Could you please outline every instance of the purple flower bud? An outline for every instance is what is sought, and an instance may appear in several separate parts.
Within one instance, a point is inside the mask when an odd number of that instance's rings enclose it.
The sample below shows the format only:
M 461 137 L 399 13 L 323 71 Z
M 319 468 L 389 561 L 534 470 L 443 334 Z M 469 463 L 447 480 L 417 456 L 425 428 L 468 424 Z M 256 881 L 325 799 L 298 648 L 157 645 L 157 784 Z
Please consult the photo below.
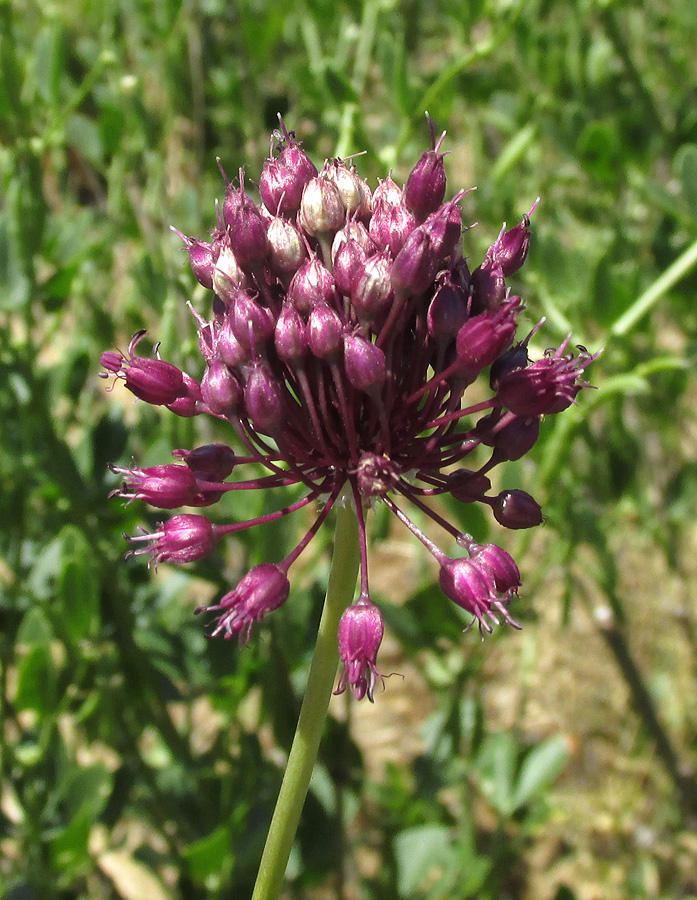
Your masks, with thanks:
M 284 284 L 298 270 L 307 257 L 306 247 L 297 228 L 289 221 L 280 217 L 274 217 L 268 228 L 267 234 L 270 250 L 270 263 L 274 272 L 284 279 Z
M 270 310 L 264 307 L 246 292 L 239 291 L 235 297 L 234 304 L 231 309 L 231 325 L 233 333 L 241 345 L 246 349 L 252 351 L 259 351 L 273 338 L 275 323 Z
M 371 197 L 370 190 L 366 182 L 357 175 L 354 167 L 349 168 L 342 160 L 335 159 L 325 162 L 321 175 L 335 185 L 339 193 L 344 209 L 349 215 L 355 214 L 360 218 L 366 217 L 370 214 L 371 204 Z
M 310 350 L 314 356 L 324 359 L 336 356 L 341 346 L 344 328 L 340 318 L 336 311 L 327 305 L 322 304 L 316 306 L 311 312 L 308 323 L 308 339 Z
M 239 383 L 227 366 L 221 360 L 213 359 L 207 365 L 201 384 L 201 392 L 204 401 L 212 413 L 216 415 L 228 415 L 233 413 L 238 407 L 243 394 Z
M 248 287 L 248 280 L 247 276 L 240 266 L 227 239 L 222 244 L 213 274 L 213 288 L 215 292 L 226 304 L 230 304 L 238 290 Z
M 180 514 L 159 525 L 159 530 L 152 534 L 146 534 L 127 538 L 129 542 L 148 541 L 152 542 L 150 547 L 130 551 L 125 555 L 130 556 L 150 552 L 151 556 L 150 562 L 156 566 L 161 562 L 186 563 L 198 560 L 209 554 L 214 548 L 217 541 L 217 529 L 205 516 L 194 514 Z
M 110 372 L 125 382 L 126 387 L 137 397 L 153 405 L 166 405 L 187 394 L 187 388 L 184 382 L 184 373 L 174 365 L 159 359 L 144 358 L 134 355 L 136 348 L 147 332 L 143 330 L 136 333 L 130 341 L 126 357 L 120 351 L 107 351 L 102 354 L 100 361 L 106 372 L 100 373 L 101 377 L 109 377 Z
M 326 178 L 320 175 L 308 182 L 303 193 L 299 216 L 299 223 L 306 232 L 313 237 L 332 235 L 343 226 L 346 214 L 339 192 L 335 185 Z
M 361 321 L 369 322 L 384 312 L 388 306 L 392 297 L 391 264 L 385 251 L 374 255 L 367 259 L 358 272 L 351 295 L 352 303 L 357 315 Z
M 376 668 L 376 658 L 384 633 L 384 622 L 380 610 L 366 598 L 361 598 L 358 602 L 348 607 L 343 614 L 339 624 L 338 635 L 339 652 L 344 668 L 335 694 L 342 694 L 350 686 L 357 700 L 367 696 L 370 702 L 374 702 L 374 690 L 377 680 L 383 677 Z
M 245 575 L 234 590 L 224 595 L 217 604 L 206 607 L 199 607 L 195 612 L 208 611 L 222 611 L 212 632 L 213 637 L 222 633 L 227 640 L 238 634 L 242 644 L 249 641 L 252 626 L 269 613 L 277 609 L 286 602 L 289 595 L 290 586 L 286 573 L 278 566 L 267 562 L 256 566 Z
M 202 411 L 201 406 L 202 396 L 200 387 L 197 381 L 186 373 L 182 373 L 185 390 L 185 394 L 165 405 L 167 409 L 180 417 L 189 418 L 197 415 Z
M 539 418 L 531 417 L 532 418 L 516 417 L 491 435 L 489 445 L 497 449 L 502 457 L 511 461 L 519 459 L 531 450 L 539 438 L 540 424 Z
M 491 367 L 489 383 L 492 390 L 497 390 L 501 380 L 506 374 L 526 366 L 529 362 L 527 350 L 528 337 L 524 341 L 517 343 L 495 360 Z
M 393 263 L 391 273 L 392 284 L 395 292 L 402 292 L 411 296 L 421 294 L 430 286 L 434 279 L 440 263 L 440 259 L 435 252 L 430 238 L 426 230 L 421 226 L 411 232 L 402 249 L 396 257 Z
M 458 544 L 465 547 L 470 556 L 492 573 L 497 591 L 502 594 L 509 592 L 516 593 L 521 584 L 520 572 L 512 556 L 495 544 L 480 544 L 474 541 L 469 535 L 463 534 L 458 539 Z
M 244 191 L 244 171 L 240 169 L 240 186 L 234 208 L 229 212 L 227 196 L 225 203 L 224 216 L 228 226 L 230 241 L 234 255 L 241 267 L 253 270 L 263 265 L 268 255 L 269 249 L 266 224 L 255 203 Z
M 315 166 L 296 141 L 292 132 L 288 132 L 281 120 L 284 137 L 284 142 L 278 159 L 270 158 L 265 161 L 259 183 L 260 194 L 263 202 L 271 214 L 291 215 L 299 209 L 303 190 L 306 184 L 318 174 Z
M 564 354 L 568 341 L 568 337 L 557 350 L 549 350 L 544 358 L 521 368 L 508 372 L 500 378 L 497 391 L 498 398 L 501 404 L 517 415 L 530 417 L 548 414 L 555 414 L 569 407 L 580 390 L 588 385 L 579 378 L 580 373 L 594 358 L 583 347 L 578 357 L 574 357 L 573 353 Z
M 433 149 L 424 153 L 412 170 L 407 181 L 404 192 L 405 204 L 420 223 L 442 204 L 446 188 L 446 177 L 443 159 L 445 154 L 439 152 L 445 136 L 444 131 L 436 144 L 432 123 L 430 123 Z
M 209 243 L 197 240 L 187 236 L 175 228 L 171 229 L 183 240 L 188 254 L 191 267 L 196 278 L 202 285 L 208 289 L 213 289 L 213 273 L 214 269 L 213 246 Z
M 288 298 L 298 311 L 306 315 L 317 305 L 328 304 L 333 300 L 335 289 L 335 282 L 333 277 L 323 264 L 314 255 L 302 265 L 291 281 L 288 292 Z
M 279 383 L 265 364 L 257 363 L 251 367 L 245 387 L 244 396 L 247 414 L 256 431 L 272 435 L 283 425 L 283 397 Z
M 333 274 L 338 291 L 345 296 L 350 296 L 353 288 L 365 264 L 367 256 L 365 251 L 357 241 L 348 238 L 340 243 L 333 258 Z
M 463 369 L 479 371 L 492 363 L 510 344 L 515 336 L 516 326 L 516 317 L 522 308 L 521 297 L 513 297 L 494 312 L 486 311 L 470 318 L 458 332 L 456 346 L 457 354 Z
M 457 500 L 467 503 L 481 501 L 482 497 L 491 487 L 491 481 L 485 474 L 464 468 L 459 468 L 447 476 L 447 490 Z
M 434 249 L 434 252 L 442 262 L 453 256 L 460 241 L 462 232 L 462 220 L 459 202 L 463 194 L 461 192 L 456 198 L 440 207 L 427 218 L 423 224 L 423 228 L 427 231 Z
M 477 558 L 465 559 L 447 560 L 441 567 L 439 579 L 442 590 L 450 599 L 473 616 L 478 622 L 481 630 L 491 633 L 492 629 L 491 623 L 500 624 L 497 613 L 509 624 L 515 627 L 521 627 L 510 616 L 505 605 L 509 597 L 499 598 L 494 573 Z
M 535 527 L 541 524 L 544 520 L 541 508 L 530 494 L 522 490 L 514 489 L 502 492 L 490 501 L 492 510 L 497 521 L 506 528 L 513 529 L 521 529 Z
M 539 197 L 535 202 L 527 214 L 523 216 L 521 223 L 508 231 L 502 231 L 494 245 L 490 249 L 489 254 L 501 268 L 505 277 L 512 275 L 523 265 L 528 254 L 530 241 L 530 217 L 539 203 Z
M 250 359 L 249 340 L 245 347 L 235 336 L 230 314 L 226 314 L 215 326 L 214 347 L 215 356 L 231 368 L 235 369 Z
M 465 292 L 459 287 L 453 284 L 449 274 L 438 288 L 432 299 L 427 312 L 427 325 L 429 333 L 435 339 L 447 341 L 455 338 L 467 319 L 467 298 Z
M 500 266 L 489 260 L 485 260 L 485 262 L 474 270 L 471 275 L 470 284 L 471 308 L 473 312 L 478 313 L 482 311 L 495 311 L 504 303 L 506 292 L 506 287 L 503 272 Z
M 393 258 L 400 252 L 409 236 L 417 225 L 416 220 L 403 203 L 393 206 L 385 204 L 381 204 L 375 208 L 369 224 L 369 235 L 379 249 L 384 250 L 389 250 Z
M 308 352 L 308 329 L 299 312 L 289 303 L 285 303 L 276 322 L 274 337 L 275 348 L 281 360 L 291 364 L 300 361 Z
M 214 482 L 222 482 L 232 473 L 237 458 L 235 453 L 228 445 L 218 443 L 199 446 L 193 450 L 179 449 L 171 451 L 173 456 L 183 459 L 198 480 Z
M 400 206 L 403 202 L 403 191 L 394 181 L 389 174 L 384 180 L 380 181 L 378 186 L 373 193 L 373 215 L 377 212 L 379 207 L 386 208 Z
M 387 376 L 387 366 L 384 352 L 369 340 L 359 335 L 344 335 L 344 368 L 349 381 L 357 390 L 371 393 L 382 386 Z
M 279 161 L 288 169 L 292 172 L 295 178 L 302 183 L 303 187 L 313 178 L 317 176 L 318 172 L 317 168 L 307 155 L 301 148 L 300 143 L 295 140 L 294 132 L 288 132 L 281 119 L 281 124 L 285 137 L 285 145 L 281 150 L 279 157 Z
M 134 499 L 143 500 L 152 506 L 164 509 L 171 509 L 190 504 L 197 492 L 196 478 L 190 469 L 185 466 L 169 464 L 145 468 L 125 468 L 109 465 L 114 473 L 124 476 L 124 482 L 120 488 L 111 492 L 109 496 L 120 496 L 130 502 Z

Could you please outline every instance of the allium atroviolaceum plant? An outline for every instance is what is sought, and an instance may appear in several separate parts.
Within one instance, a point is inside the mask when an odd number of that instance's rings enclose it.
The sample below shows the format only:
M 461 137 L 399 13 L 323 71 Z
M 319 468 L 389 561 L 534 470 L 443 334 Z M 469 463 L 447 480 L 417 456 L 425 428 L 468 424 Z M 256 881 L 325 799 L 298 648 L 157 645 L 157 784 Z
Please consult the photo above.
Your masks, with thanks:
M 519 628 L 508 608 L 522 582 L 513 557 L 495 544 L 479 544 L 429 507 L 428 500 L 447 493 L 463 503 L 485 503 L 502 526 L 515 529 L 537 526 L 544 519 L 538 503 L 522 489 L 493 493 L 489 473 L 500 462 L 519 459 L 536 444 L 542 418 L 565 410 L 585 385 L 580 375 L 593 357 L 582 346 L 570 352 L 567 340 L 535 362 L 528 358 L 529 338 L 515 342 L 523 301 L 505 283 L 525 262 L 530 242 L 530 210 L 515 227 L 502 230 L 478 266 L 471 268 L 462 248 L 462 190 L 447 201 L 441 136 L 417 162 L 402 189 L 389 175 L 372 191 L 351 163 L 331 158 L 318 170 L 282 122 L 258 181 L 261 204 L 249 197 L 242 168 L 236 185 L 229 181 L 210 242 L 181 235 L 196 279 L 213 294 L 206 310 L 195 310 L 203 372 L 198 380 L 162 359 L 137 354 L 144 332 L 134 335 L 126 354 L 112 350 L 102 354 L 103 377 L 116 376 L 138 398 L 186 417 L 206 414 L 228 423 L 236 442 L 173 450 L 177 462 L 146 468 L 112 468 L 124 480 L 116 495 L 164 509 L 209 507 L 228 491 L 275 490 L 290 485 L 304 485 L 304 497 L 258 519 L 215 525 L 202 513 L 182 512 L 162 522 L 154 533 L 132 537 L 132 554 L 149 553 L 152 562 L 188 563 L 208 555 L 223 536 L 277 519 L 309 505 L 319 509 L 315 522 L 288 556 L 253 567 L 230 592 L 206 609 L 217 614 L 211 633 L 248 643 L 252 626 L 288 600 L 290 570 L 340 498 L 355 507 L 360 545 L 360 595 L 339 620 L 338 643 L 344 669 L 336 692 L 351 688 L 357 697 L 372 699 L 380 674 L 375 660 L 383 633 L 383 618 L 369 590 L 366 511 L 382 501 L 437 559 L 443 592 L 487 632 L 502 621 Z M 452 559 L 428 538 L 404 510 L 410 503 L 453 537 L 468 555 Z M 470 405 L 465 398 L 467 388 L 487 371 L 491 397 Z M 249 480 L 228 480 L 242 463 L 261 463 L 268 473 Z M 468 458 L 479 448 L 491 448 L 483 465 L 467 465 Z

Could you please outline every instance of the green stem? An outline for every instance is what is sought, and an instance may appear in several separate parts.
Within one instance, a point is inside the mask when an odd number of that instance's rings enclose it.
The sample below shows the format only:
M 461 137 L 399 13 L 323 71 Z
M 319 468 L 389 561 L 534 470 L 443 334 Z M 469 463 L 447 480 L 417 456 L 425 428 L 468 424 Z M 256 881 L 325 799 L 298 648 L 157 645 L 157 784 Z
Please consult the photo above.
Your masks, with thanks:
M 344 501 L 337 504 L 338 509 L 333 556 L 327 592 L 308 680 L 296 731 L 263 854 L 252 900 L 278 900 L 282 887 L 285 871 L 309 785 L 323 731 L 338 663 L 337 630 L 342 613 L 352 600 L 359 566 L 359 547 L 356 515 L 351 503 L 350 492 L 344 492 Z
M 611 336 L 622 336 L 631 330 L 643 316 L 649 312 L 661 297 L 665 294 L 678 282 L 687 275 L 697 262 L 697 241 L 695 241 L 666 269 L 620 318 L 616 320 L 611 329 Z

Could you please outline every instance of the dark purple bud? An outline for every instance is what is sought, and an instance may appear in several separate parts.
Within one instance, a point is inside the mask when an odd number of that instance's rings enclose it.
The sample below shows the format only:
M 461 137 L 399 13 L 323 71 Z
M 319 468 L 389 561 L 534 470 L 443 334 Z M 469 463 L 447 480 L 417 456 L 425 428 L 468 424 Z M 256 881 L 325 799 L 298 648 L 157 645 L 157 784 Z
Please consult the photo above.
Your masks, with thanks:
M 187 394 L 187 389 L 184 380 L 184 373 L 174 365 L 159 359 L 145 358 L 134 355 L 136 348 L 147 332 L 143 330 L 136 333 L 130 341 L 126 357 L 120 351 L 108 351 L 102 354 L 100 362 L 107 371 L 99 375 L 106 378 L 111 373 L 125 382 L 126 387 L 137 397 L 153 405 L 166 405 Z
M 435 252 L 441 261 L 445 261 L 453 255 L 460 242 L 462 233 L 462 220 L 459 202 L 464 192 L 460 192 L 453 200 L 439 208 L 428 217 L 422 225 L 428 233 Z
M 394 290 L 411 296 L 421 294 L 432 284 L 440 264 L 440 259 L 435 253 L 430 237 L 423 227 L 417 227 L 410 235 L 392 264 L 391 277 Z
M 530 217 L 539 203 L 539 197 L 535 202 L 527 214 L 523 216 L 521 223 L 508 231 L 502 231 L 494 245 L 490 249 L 489 254 L 501 268 L 505 277 L 512 275 L 523 265 L 528 254 L 530 241 Z
M 338 190 L 335 185 L 326 178 L 320 175 L 308 182 L 303 193 L 299 216 L 299 225 L 312 237 L 326 236 L 335 234 L 344 224 L 346 213 Z
M 172 451 L 172 455 L 185 461 L 197 479 L 212 482 L 222 482 L 232 473 L 237 458 L 232 448 L 224 444 L 215 443 L 198 447 L 193 450 L 179 449 Z
M 344 328 L 340 318 L 335 310 L 325 304 L 315 306 L 310 315 L 308 323 L 308 339 L 310 350 L 314 356 L 325 359 L 336 355 L 341 347 Z
M 305 356 L 308 350 L 308 328 L 301 315 L 293 305 L 285 303 L 275 325 L 274 340 L 277 353 L 282 361 L 291 364 L 299 361 Z
M 367 697 L 373 703 L 375 683 L 382 677 L 376 666 L 376 658 L 384 633 L 384 622 L 380 610 L 366 598 L 361 598 L 358 602 L 347 608 L 344 612 L 339 623 L 338 636 L 339 653 L 344 669 L 335 693 L 342 694 L 348 686 L 352 689 L 357 700 Z
M 271 311 L 264 307 L 247 293 L 241 291 L 236 294 L 233 306 L 231 310 L 231 324 L 232 330 L 239 343 L 246 349 L 250 351 L 258 351 L 266 345 L 273 337 L 275 324 Z
M 465 547 L 471 558 L 475 559 L 478 563 L 488 569 L 493 576 L 496 588 L 499 593 L 516 592 L 522 583 L 519 570 L 512 556 L 495 544 L 480 544 L 476 542 L 469 535 L 463 534 L 458 537 L 458 544 Z
M 571 353 L 565 353 L 568 342 L 568 337 L 557 350 L 549 350 L 544 358 L 519 369 L 507 373 L 499 380 L 497 395 L 502 405 L 518 416 L 535 416 L 558 413 L 571 405 L 579 391 L 589 385 L 579 378 L 581 372 L 594 358 L 583 347 L 577 358 Z
M 483 264 L 478 267 L 472 272 L 470 282 L 471 309 L 474 314 L 483 311 L 495 311 L 504 303 L 506 292 L 505 280 L 501 267 L 487 259 Z
M 500 624 L 498 614 L 509 624 L 515 627 L 521 627 L 510 616 L 506 608 L 509 597 L 500 598 L 493 572 L 477 558 L 448 560 L 441 568 L 439 577 L 441 588 L 450 599 L 473 616 L 478 621 L 480 629 L 490 633 L 492 629 L 491 623 Z
M 448 275 L 438 288 L 432 299 L 427 312 L 427 325 L 429 333 L 435 339 L 447 341 L 455 338 L 467 319 L 467 297 L 463 289 L 453 284 L 451 279 Z
M 491 481 L 484 473 L 462 468 L 450 473 L 447 477 L 447 490 L 453 497 L 461 502 L 469 503 L 480 501 L 482 497 L 491 487 Z
M 175 228 L 170 229 L 175 233 L 183 240 L 188 254 L 191 267 L 196 278 L 202 285 L 208 289 L 213 289 L 213 276 L 214 268 L 213 245 L 187 236 Z
M 345 296 L 350 296 L 354 285 L 362 270 L 366 261 L 366 252 L 357 241 L 349 239 L 341 242 L 333 258 L 333 274 L 338 291 Z
M 270 248 L 267 237 L 267 226 L 255 203 L 244 191 L 244 171 L 240 168 L 240 186 L 234 208 L 230 213 L 227 207 L 228 200 L 226 196 L 224 215 L 228 228 L 231 246 L 235 257 L 241 267 L 253 270 L 264 264 Z
M 412 170 L 407 181 L 404 192 L 405 204 L 420 223 L 442 204 L 446 188 L 446 176 L 443 161 L 444 154 L 439 151 L 445 136 L 444 131 L 436 144 L 433 123 L 429 122 L 431 128 L 432 144 L 433 149 L 424 153 Z
M 296 179 L 302 183 L 303 187 L 313 178 L 317 176 L 318 170 L 308 156 L 301 148 L 300 143 L 295 140 L 294 132 L 288 132 L 281 119 L 281 124 L 285 137 L 285 143 L 279 155 L 279 161 L 292 172 Z
M 530 451 L 538 440 L 540 428 L 540 419 L 535 417 L 529 418 L 517 417 L 493 434 L 491 446 L 495 447 L 507 460 L 513 461 L 521 458 Z
M 238 408 L 242 395 L 242 391 L 239 383 L 227 366 L 220 360 L 213 359 L 207 365 L 201 384 L 201 392 L 204 401 L 212 413 L 216 415 L 228 415 L 232 413 Z
M 492 390 L 496 391 L 503 377 L 511 372 L 524 367 L 528 365 L 529 361 L 527 350 L 528 338 L 524 341 L 517 343 L 492 363 L 489 382 Z
M 172 509 L 185 505 L 190 505 L 197 491 L 195 475 L 185 466 L 169 464 L 145 468 L 124 468 L 110 465 L 111 471 L 124 477 L 124 483 L 120 488 L 111 492 L 109 496 L 119 496 L 130 501 L 134 499 L 142 500 L 153 506 L 163 509 Z
M 279 566 L 268 563 L 261 563 L 247 573 L 234 590 L 224 595 L 218 603 L 207 607 L 199 607 L 195 612 L 208 611 L 220 611 L 221 613 L 212 632 L 213 637 L 223 634 L 227 640 L 238 634 L 242 643 L 248 642 L 252 626 L 269 613 L 279 608 L 289 598 L 290 584 L 285 573 Z
M 300 267 L 307 257 L 307 249 L 297 228 L 288 220 L 275 216 L 269 225 L 267 234 L 270 250 L 270 263 L 273 270 L 287 284 L 289 279 Z
M 382 252 L 374 255 L 367 259 L 359 271 L 351 295 L 352 303 L 360 321 L 369 322 L 384 312 L 389 304 L 392 297 L 391 264 L 386 253 Z
M 479 371 L 489 365 L 509 346 L 515 335 L 516 329 L 516 317 L 522 308 L 521 297 L 513 297 L 494 312 L 486 311 L 467 320 L 458 333 L 456 345 L 457 355 L 463 369 Z
M 214 548 L 217 541 L 217 530 L 205 516 L 194 514 L 180 514 L 159 525 L 157 532 L 128 538 L 129 542 L 150 541 L 152 546 L 129 551 L 126 556 L 139 555 L 147 552 L 151 554 L 151 562 L 156 566 L 161 562 L 186 563 L 198 560 L 209 554 Z
M 315 255 L 302 265 L 291 281 L 288 292 L 288 298 L 298 311 L 306 315 L 317 305 L 328 304 L 333 300 L 335 289 L 335 281 L 331 274 Z
M 491 507 L 497 521 L 502 525 L 510 529 L 521 529 L 535 527 L 541 524 L 544 520 L 541 508 L 530 494 L 522 490 L 515 489 L 504 491 L 491 500 Z
M 387 366 L 384 352 L 369 340 L 359 335 L 344 335 L 344 368 L 349 381 L 357 390 L 371 393 L 380 388 L 385 381 L 387 374 Z
M 251 367 L 245 387 L 244 396 L 246 412 L 256 431 L 272 435 L 279 430 L 283 423 L 283 398 L 281 388 L 278 381 L 265 364 L 257 363 Z

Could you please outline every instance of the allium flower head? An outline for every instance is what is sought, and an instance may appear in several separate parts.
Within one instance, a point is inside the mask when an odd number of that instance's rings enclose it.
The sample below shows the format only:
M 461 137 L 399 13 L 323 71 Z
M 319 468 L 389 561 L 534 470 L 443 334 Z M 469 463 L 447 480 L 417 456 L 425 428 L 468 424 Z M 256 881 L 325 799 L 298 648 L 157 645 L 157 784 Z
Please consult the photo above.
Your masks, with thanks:
M 361 547 L 361 598 L 343 614 L 338 641 L 345 670 L 338 687 L 372 700 L 384 623 L 369 591 L 366 513 L 374 503 L 383 503 L 436 556 L 443 592 L 486 631 L 501 621 L 519 627 L 508 611 L 521 582 L 511 555 L 493 544 L 478 544 L 430 507 L 427 500 L 449 493 L 460 502 L 486 504 L 499 524 L 516 530 L 542 523 L 542 510 L 530 495 L 516 487 L 492 493 L 491 470 L 501 462 L 522 457 L 536 442 L 542 417 L 568 407 L 585 383 L 579 376 L 593 358 L 581 347 L 578 356 L 567 351 L 568 340 L 536 362 L 528 358 L 528 343 L 540 324 L 519 344 L 514 343 L 524 303 L 505 283 L 529 255 L 531 209 L 518 226 L 502 230 L 479 265 L 471 269 L 462 253 L 462 190 L 448 201 L 442 135 L 437 139 L 431 123 L 431 143 L 402 188 L 389 176 L 372 192 L 353 167 L 340 159 L 327 160 L 319 171 L 282 121 L 259 179 L 260 205 L 248 193 L 241 168 L 237 185 L 228 181 L 209 242 L 182 236 L 195 278 L 213 294 L 207 307 L 194 311 L 202 358 L 197 380 L 168 362 L 135 354 L 145 333 L 135 335 L 126 354 L 109 350 L 101 356 L 105 377 L 114 376 L 140 399 L 186 416 L 209 415 L 229 426 L 232 442 L 172 451 L 178 462 L 147 468 L 113 467 L 124 482 L 114 493 L 128 500 L 141 499 L 160 509 L 211 506 L 226 492 L 304 487 L 302 498 L 255 519 L 215 525 L 204 515 L 184 513 L 162 523 L 155 532 L 130 538 L 156 562 L 187 563 L 209 554 L 222 537 L 315 506 L 318 515 L 309 530 L 283 559 L 255 566 L 223 599 L 207 608 L 219 614 L 211 633 L 248 642 L 253 625 L 286 601 L 290 590 L 288 572 L 342 495 L 355 506 Z M 468 555 L 450 559 L 406 513 L 408 503 L 455 538 Z M 471 404 L 465 397 L 468 387 L 486 373 L 493 395 Z M 239 463 L 258 463 L 266 472 L 248 480 L 233 478 Z

